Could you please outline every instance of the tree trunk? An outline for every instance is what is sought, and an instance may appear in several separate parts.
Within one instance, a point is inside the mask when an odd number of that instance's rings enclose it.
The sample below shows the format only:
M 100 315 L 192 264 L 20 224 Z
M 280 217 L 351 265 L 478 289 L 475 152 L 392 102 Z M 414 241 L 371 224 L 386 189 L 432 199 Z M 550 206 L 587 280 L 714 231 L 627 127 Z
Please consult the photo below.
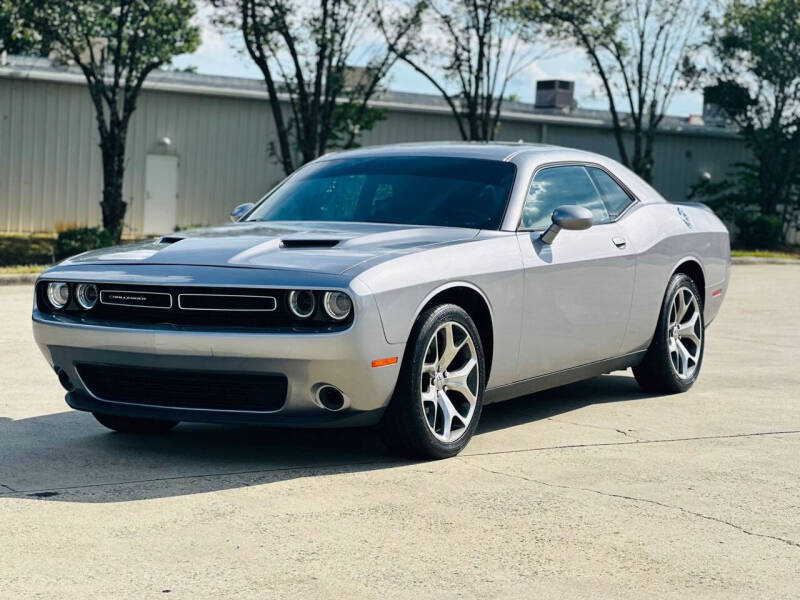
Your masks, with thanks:
M 647 132 L 639 132 L 635 133 L 637 139 L 644 138 L 643 144 L 640 140 L 637 145 L 638 147 L 635 154 L 633 170 L 648 183 L 652 184 L 653 174 L 654 156 L 653 158 L 656 130 L 652 128 L 648 128 Z
M 122 188 L 124 173 L 125 133 L 118 131 L 110 131 L 106 139 L 102 141 L 100 145 L 102 153 L 103 173 L 103 183 L 101 207 L 103 227 L 112 234 L 115 241 L 119 241 L 121 237 L 127 205 L 123 198 Z

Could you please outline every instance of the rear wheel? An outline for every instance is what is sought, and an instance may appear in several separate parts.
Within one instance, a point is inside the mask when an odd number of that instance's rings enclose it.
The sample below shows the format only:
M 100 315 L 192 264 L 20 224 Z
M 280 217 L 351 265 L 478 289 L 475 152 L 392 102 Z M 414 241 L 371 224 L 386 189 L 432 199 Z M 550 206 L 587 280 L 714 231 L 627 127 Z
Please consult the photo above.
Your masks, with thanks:
M 481 411 L 485 384 L 485 367 L 483 351 L 477 328 L 467 313 L 457 305 L 445 304 L 425 311 L 418 319 L 409 341 L 395 393 L 381 424 L 383 438 L 389 447 L 399 453 L 416 457 L 439 459 L 456 455 L 467 445 L 477 426 Z
M 641 388 L 646 391 L 664 393 L 677 393 L 687 391 L 698 378 L 703 358 L 705 328 L 701 295 L 693 280 L 685 274 L 680 273 L 673 276 L 667 288 L 654 337 L 642 363 L 633 369 L 634 375 Z
M 132 434 L 162 434 L 167 432 L 174 428 L 180 422 L 176 421 L 171 421 L 128 417 L 94 412 L 93 415 L 99 423 L 110 429 L 121 433 Z

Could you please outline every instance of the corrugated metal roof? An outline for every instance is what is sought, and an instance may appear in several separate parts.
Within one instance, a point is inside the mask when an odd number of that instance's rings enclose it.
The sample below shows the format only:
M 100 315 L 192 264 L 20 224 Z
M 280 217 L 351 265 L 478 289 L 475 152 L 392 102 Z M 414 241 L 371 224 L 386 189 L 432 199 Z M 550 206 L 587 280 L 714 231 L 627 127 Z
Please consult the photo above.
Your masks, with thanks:
M 264 82 L 259 79 L 202 74 L 179 71 L 157 70 L 150 74 L 145 84 L 146 89 L 208 95 L 221 95 L 247 98 L 260 97 L 267 98 L 267 91 Z M 508 100 L 503 103 L 502 115 L 504 120 L 517 120 L 610 128 L 612 123 L 609 111 L 580 108 L 575 108 L 566 112 L 556 109 L 536 108 L 533 104 Z M 47 81 L 57 81 L 83 84 L 85 80 L 80 70 L 74 66 L 55 66 L 46 58 L 18 56 L 9 56 L 7 65 L 0 67 L 0 77 L 25 78 Z M 373 103 L 377 107 L 433 113 L 450 113 L 450 108 L 441 96 L 437 95 L 386 90 L 377 95 Z M 659 127 L 661 131 L 718 136 L 735 136 L 736 130 L 720 121 L 719 126 L 691 124 L 684 117 L 666 116 Z M 620 113 L 623 119 L 627 118 L 627 113 Z

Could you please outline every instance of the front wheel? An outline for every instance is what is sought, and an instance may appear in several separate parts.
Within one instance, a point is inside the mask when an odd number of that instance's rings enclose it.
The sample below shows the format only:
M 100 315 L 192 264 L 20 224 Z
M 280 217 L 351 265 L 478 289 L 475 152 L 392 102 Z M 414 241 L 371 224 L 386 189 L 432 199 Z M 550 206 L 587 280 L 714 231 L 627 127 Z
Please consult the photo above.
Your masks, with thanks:
M 419 317 L 411 334 L 395 392 L 381 424 L 383 438 L 389 447 L 400 454 L 423 458 L 440 459 L 456 455 L 466 446 L 476 429 L 481 412 L 485 385 L 485 361 L 479 333 L 470 316 L 460 306 L 445 304 L 427 310 Z
M 677 393 L 687 391 L 698 378 L 703 359 L 705 328 L 701 295 L 693 280 L 685 274 L 680 273 L 673 276 L 667 288 L 654 337 L 642 363 L 633 369 L 634 376 L 642 389 L 649 392 L 664 393 Z
M 149 435 L 166 433 L 178 425 L 179 421 L 172 421 L 127 417 L 95 412 L 93 415 L 99 423 L 110 429 L 121 433 L 132 434 L 142 434 Z

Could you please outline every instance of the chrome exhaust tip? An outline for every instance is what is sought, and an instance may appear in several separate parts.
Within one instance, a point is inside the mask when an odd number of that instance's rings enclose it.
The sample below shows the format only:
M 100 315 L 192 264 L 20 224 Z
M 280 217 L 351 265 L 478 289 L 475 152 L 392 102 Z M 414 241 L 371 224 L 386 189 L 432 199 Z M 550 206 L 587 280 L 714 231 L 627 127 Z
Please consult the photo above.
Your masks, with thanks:
M 329 384 L 318 384 L 314 396 L 316 404 L 327 411 L 336 412 L 346 409 L 350 404 L 349 399 L 345 396 L 341 390 Z

